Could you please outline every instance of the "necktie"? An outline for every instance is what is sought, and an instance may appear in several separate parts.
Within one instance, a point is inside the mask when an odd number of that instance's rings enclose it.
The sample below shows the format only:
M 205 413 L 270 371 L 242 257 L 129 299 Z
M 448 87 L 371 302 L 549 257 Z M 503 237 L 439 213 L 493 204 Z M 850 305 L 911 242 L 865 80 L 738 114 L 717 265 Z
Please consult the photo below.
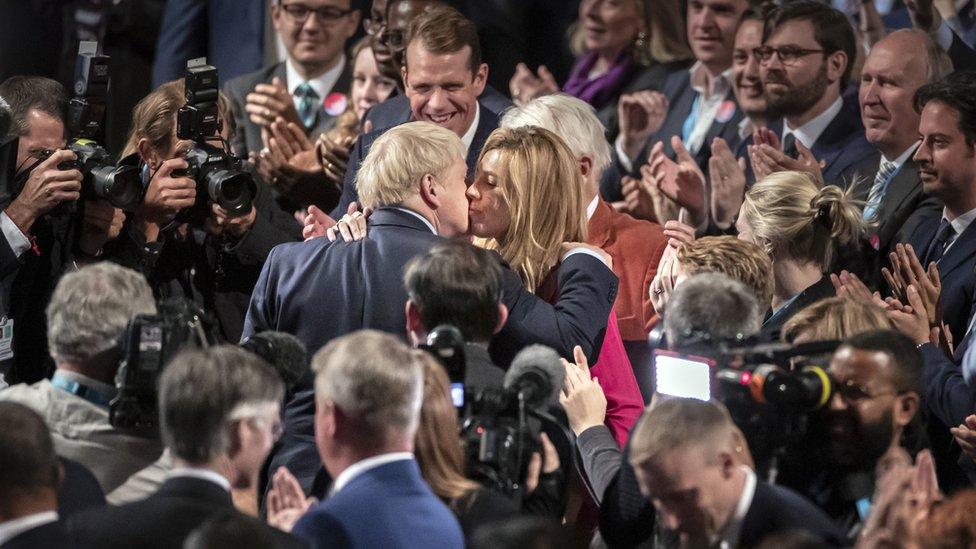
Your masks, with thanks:
M 929 263 L 934 262 L 938 263 L 943 256 L 949 240 L 954 232 L 953 227 L 947 219 L 943 218 L 937 230 L 935 237 L 926 252 L 923 266 L 927 267 Z
M 296 88 L 295 95 L 299 100 L 297 111 L 299 116 L 306 128 L 311 128 L 314 124 L 317 112 L 317 103 L 318 95 L 306 81 Z
M 798 155 L 798 151 L 796 145 L 796 140 L 795 136 L 791 132 L 784 137 L 782 145 L 782 151 L 788 156 L 795 159 Z
M 888 181 L 897 168 L 897 165 L 893 162 L 882 160 L 874 182 L 869 192 L 868 199 L 863 212 L 863 218 L 868 221 L 873 221 L 877 215 L 884 192 L 887 186 Z

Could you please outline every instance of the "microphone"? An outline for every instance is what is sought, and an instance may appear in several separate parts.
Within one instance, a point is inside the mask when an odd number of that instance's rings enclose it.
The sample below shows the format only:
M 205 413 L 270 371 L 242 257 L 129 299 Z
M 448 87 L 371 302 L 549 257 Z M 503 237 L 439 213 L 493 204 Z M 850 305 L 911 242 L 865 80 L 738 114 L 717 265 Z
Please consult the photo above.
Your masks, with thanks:
M 305 345 L 298 338 L 291 334 L 277 331 L 264 331 L 250 337 L 241 343 L 240 347 L 260 357 L 270 364 L 285 384 L 287 389 L 291 389 L 296 381 L 309 371 L 308 356 Z
M 522 394 L 527 407 L 534 409 L 539 409 L 558 404 L 558 395 L 563 386 L 565 377 L 565 370 L 557 353 L 551 348 L 538 344 L 527 347 L 518 353 L 514 359 L 504 378 L 503 385 L 505 389 Z

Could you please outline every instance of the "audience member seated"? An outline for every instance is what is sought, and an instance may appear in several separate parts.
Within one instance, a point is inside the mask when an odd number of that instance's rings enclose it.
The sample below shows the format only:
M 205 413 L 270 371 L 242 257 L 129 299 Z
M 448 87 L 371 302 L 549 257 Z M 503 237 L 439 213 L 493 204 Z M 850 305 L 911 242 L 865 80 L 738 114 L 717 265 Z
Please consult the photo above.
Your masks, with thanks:
M 245 158 L 262 150 L 267 144 L 263 137 L 270 132 L 272 123 L 279 119 L 296 124 L 313 140 L 333 126 L 344 109 L 345 94 L 349 92 L 351 81 L 351 66 L 344 54 L 346 40 L 353 36 L 359 24 L 361 14 L 357 2 L 350 0 L 277 0 L 269 7 L 276 35 L 282 42 L 287 52 L 286 60 L 230 80 L 224 87 L 231 104 L 235 125 L 239 130 L 231 141 L 234 154 Z
M 155 314 L 156 308 L 151 291 L 140 273 L 103 261 L 67 274 L 59 281 L 47 309 L 49 348 L 56 365 L 54 376 L 31 385 L 15 385 L 0 391 L 0 400 L 18 402 L 29 406 L 42 415 L 50 431 L 59 455 L 78 462 L 95 474 L 103 491 L 108 493 L 123 483 L 129 476 L 158 458 L 162 450 L 159 441 L 120 432 L 109 423 L 109 404 L 117 394 L 115 380 L 120 358 L 116 345 L 134 316 Z
M 488 353 L 488 345 L 493 335 L 501 330 L 508 318 L 508 309 L 502 300 L 502 267 L 484 250 L 459 242 L 446 242 L 432 247 L 428 252 L 412 259 L 405 267 L 404 282 L 408 297 L 406 305 L 406 327 L 410 341 L 415 346 L 426 343 L 429 332 L 440 326 L 447 325 L 457 328 L 464 339 L 465 376 L 464 385 L 475 394 L 486 387 L 502 387 L 505 371 L 493 362 Z
M 213 514 L 232 509 L 231 488 L 245 488 L 256 475 L 280 432 L 279 411 L 284 389 L 276 373 L 256 356 L 236 347 L 216 346 L 203 350 L 185 350 L 172 359 L 159 378 L 158 395 L 161 438 L 173 457 L 174 468 L 158 491 L 143 501 L 80 513 L 70 518 L 69 530 L 77 547 L 120 548 L 149 547 L 183 547 L 184 538 Z M 264 527 L 282 547 L 302 547 L 301 543 L 281 531 Z
M 820 186 L 813 176 L 803 172 L 780 172 L 769 175 L 755 184 L 747 193 L 736 223 L 739 238 L 760 244 L 770 256 L 773 264 L 774 294 L 763 325 L 762 334 L 770 339 L 778 339 L 783 324 L 798 311 L 819 300 L 834 295 L 834 287 L 825 273 L 831 268 L 836 246 L 849 247 L 858 243 L 867 229 L 860 210 L 849 195 L 834 185 Z
M 423 368 L 417 354 L 392 336 L 374 331 L 361 331 L 334 340 L 316 354 L 313 361 L 317 407 L 315 413 L 315 439 L 322 462 L 334 480 L 328 499 L 311 507 L 294 526 L 293 533 L 314 547 L 368 547 L 385 545 L 406 546 L 421 540 L 428 547 L 460 548 L 465 545 L 462 531 L 454 515 L 424 481 L 413 452 L 423 393 Z
M 689 547 L 724 546 L 755 546 L 768 535 L 789 530 L 807 530 L 831 545 L 841 542 L 841 533 L 825 514 L 798 494 L 786 488 L 757 479 L 755 472 L 741 464 L 735 455 L 740 454 L 742 441 L 736 435 L 736 429 L 725 407 L 716 402 L 705 402 L 693 399 L 674 398 L 663 401 L 649 409 L 634 431 L 628 456 L 643 494 L 655 506 L 652 520 L 656 543 Z
M 829 297 L 816 302 L 800 310 L 785 323 L 780 334 L 780 339 L 785 342 L 796 344 L 820 341 L 843 340 L 851 336 L 864 332 L 880 330 L 890 330 L 894 328 L 884 311 L 875 306 L 844 297 Z
M 578 24 L 570 42 L 581 50 L 570 76 L 561 88 L 563 92 L 589 103 L 597 112 L 600 122 L 607 127 L 609 140 L 615 140 L 617 104 L 621 95 L 646 90 L 660 90 L 665 80 L 673 73 L 687 68 L 693 54 L 687 44 L 680 4 L 675 3 L 634 0 L 613 3 L 590 0 L 579 3 Z M 535 74 L 523 63 L 519 63 L 509 85 L 513 100 L 519 107 L 539 97 L 561 91 L 555 78 L 545 65 L 540 65 Z
M 57 491 L 61 482 L 62 469 L 55 452 L 53 442 L 42 418 L 28 407 L 12 402 L 0 402 L 0 492 L 0 546 L 4 549 L 34 549 L 40 547 L 55 549 L 75 547 L 58 515 Z

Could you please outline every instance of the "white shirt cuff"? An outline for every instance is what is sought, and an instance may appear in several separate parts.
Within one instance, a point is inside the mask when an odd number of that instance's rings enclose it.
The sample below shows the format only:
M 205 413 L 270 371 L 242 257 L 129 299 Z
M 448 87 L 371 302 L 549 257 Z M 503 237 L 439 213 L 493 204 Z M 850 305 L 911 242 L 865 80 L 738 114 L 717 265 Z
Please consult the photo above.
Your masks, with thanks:
M 578 247 L 580 248 L 572 248 L 562 256 L 561 261 L 565 261 L 571 256 L 575 254 L 583 254 L 588 255 L 598 260 L 606 266 L 606 264 L 602 255 L 594 251 L 587 248 Z
M 618 136 L 614 143 L 616 152 L 619 160 L 621 164 L 627 172 L 633 172 L 633 162 L 626 154 L 622 146 L 623 138 L 622 136 Z
M 18 257 L 31 247 L 31 243 L 27 236 L 21 231 L 5 212 L 0 212 L 0 228 L 15 257 Z
M 954 34 L 951 28 L 944 19 L 935 32 L 934 37 L 935 41 L 946 51 L 950 49 L 953 39 Z

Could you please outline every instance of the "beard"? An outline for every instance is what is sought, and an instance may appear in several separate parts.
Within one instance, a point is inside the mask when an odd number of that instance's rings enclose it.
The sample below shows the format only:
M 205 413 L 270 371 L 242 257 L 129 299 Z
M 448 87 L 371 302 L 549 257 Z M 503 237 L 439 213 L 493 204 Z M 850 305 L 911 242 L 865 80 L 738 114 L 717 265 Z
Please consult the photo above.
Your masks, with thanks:
M 796 87 L 789 82 L 784 72 L 779 72 L 783 78 L 776 78 L 770 81 L 789 85 L 789 92 L 781 94 L 769 92 L 767 87 L 765 93 L 768 113 L 771 118 L 776 118 L 799 115 L 805 113 L 822 98 L 829 84 L 827 73 L 826 64 L 822 64 L 812 82 L 802 87 Z
M 875 422 L 867 423 L 861 422 L 853 408 L 842 412 L 832 412 L 825 418 L 828 426 L 840 425 L 843 433 L 830 433 L 828 458 L 831 465 L 847 472 L 873 472 L 877 462 L 890 447 L 894 432 L 892 410 L 886 410 L 882 417 Z

